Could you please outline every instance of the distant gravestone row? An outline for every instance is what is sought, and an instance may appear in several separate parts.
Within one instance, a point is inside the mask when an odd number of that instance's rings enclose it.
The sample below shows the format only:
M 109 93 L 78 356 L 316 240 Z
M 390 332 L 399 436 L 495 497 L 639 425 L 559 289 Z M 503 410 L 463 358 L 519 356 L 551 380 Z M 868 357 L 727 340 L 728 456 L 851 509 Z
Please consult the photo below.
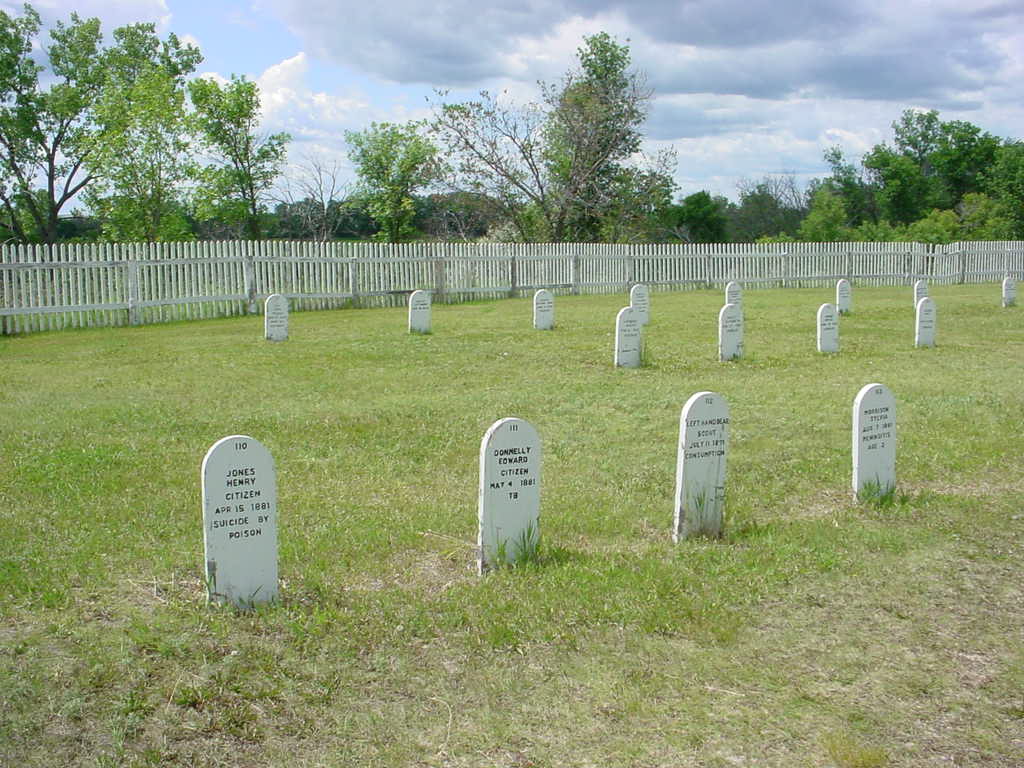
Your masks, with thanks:
M 417 290 L 410 295 L 408 307 L 408 333 L 431 334 L 431 296 L 427 291 Z
M 264 338 L 269 341 L 285 341 L 288 337 L 289 307 L 287 297 L 276 293 L 267 297 L 264 306 Z
M 650 298 L 648 286 L 641 284 L 635 284 L 630 291 L 630 306 L 636 314 L 639 323 L 643 326 L 649 325 L 650 320 Z
M 741 308 L 743 303 L 742 294 L 742 288 L 740 284 L 734 281 L 730 281 L 726 286 L 725 291 L 725 304 L 733 304 Z
M 616 367 L 638 368 L 641 364 L 642 352 L 642 326 L 637 311 L 632 307 L 621 308 L 616 316 L 614 362 Z
M 201 467 L 205 572 L 208 601 L 247 610 L 278 597 L 278 518 L 276 472 L 270 452 L 258 441 L 246 435 L 233 435 L 217 441 L 207 452 Z M 508 565 L 517 565 L 535 558 L 539 548 L 542 447 L 536 428 L 520 418 L 502 418 L 490 426 L 481 440 L 479 459 L 477 565 L 479 574 Z M 703 390 L 687 399 L 679 418 L 672 539 L 677 542 L 696 537 L 721 537 L 724 525 L 730 409 L 722 394 Z M 852 418 L 852 491 L 858 499 L 871 500 L 891 494 L 896 486 L 896 409 L 894 395 L 881 383 L 865 385 L 854 398 Z
M 837 353 L 839 349 L 839 314 L 835 305 L 828 303 L 820 305 L 817 314 L 816 338 L 817 344 L 818 353 Z
M 744 317 L 741 305 L 734 303 L 728 303 L 719 311 L 718 326 L 718 346 L 719 360 L 723 362 L 741 358 L 743 354 Z
M 540 289 L 535 292 L 533 302 L 533 325 L 536 330 L 552 330 L 554 326 L 555 311 L 553 294 L 548 289 Z
M 914 307 L 916 308 L 920 300 L 929 296 L 928 284 L 926 280 L 920 279 L 914 282 L 913 291 L 914 300 L 913 298 Z
M 850 282 L 845 279 L 841 279 L 836 283 L 835 294 L 835 303 L 837 311 L 841 315 L 847 315 L 852 313 L 852 288 Z
M 915 322 L 915 347 L 935 347 L 936 327 L 936 309 L 934 300 L 925 295 L 917 302 Z
M 1002 282 L 1002 307 L 1012 307 L 1016 305 L 1016 283 L 1011 277 L 1007 276 Z

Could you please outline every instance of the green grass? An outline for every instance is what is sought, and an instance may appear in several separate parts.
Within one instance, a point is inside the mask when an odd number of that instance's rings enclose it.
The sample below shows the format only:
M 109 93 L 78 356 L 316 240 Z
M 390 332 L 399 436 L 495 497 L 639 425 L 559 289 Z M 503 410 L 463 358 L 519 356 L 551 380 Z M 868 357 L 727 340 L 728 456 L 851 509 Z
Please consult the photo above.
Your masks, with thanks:
M 557 298 L 557 330 L 533 332 L 529 299 L 434 307 L 432 334 L 409 334 L 401 308 L 292 314 L 287 343 L 266 343 L 260 317 L 0 337 L 0 765 L 576 766 L 1000 766 L 1024 763 L 1024 508 L 1024 312 L 1000 307 L 998 285 L 931 287 L 938 309 L 937 347 L 914 349 L 911 288 L 854 289 L 854 314 L 842 317 L 839 354 L 815 352 L 814 315 L 830 289 L 746 291 L 744 359 L 718 364 L 716 327 L 722 292 L 653 293 L 643 368 L 615 369 L 612 358 L 614 319 L 626 296 Z M 199 467 L 207 448 L 228 434 L 251 434 L 271 450 L 278 470 L 281 602 L 246 615 L 204 604 Z M 474 573 L 479 439 L 493 422 L 508 415 L 530 420 L 543 440 L 541 545 L 529 561 L 479 577 Z M 721 392 L 731 411 L 724 537 L 671 544 L 672 505 L 679 412 L 691 393 Z M 886 505 L 852 499 L 850 418 L 858 388 L 877 380 L 897 397 L 897 489 Z

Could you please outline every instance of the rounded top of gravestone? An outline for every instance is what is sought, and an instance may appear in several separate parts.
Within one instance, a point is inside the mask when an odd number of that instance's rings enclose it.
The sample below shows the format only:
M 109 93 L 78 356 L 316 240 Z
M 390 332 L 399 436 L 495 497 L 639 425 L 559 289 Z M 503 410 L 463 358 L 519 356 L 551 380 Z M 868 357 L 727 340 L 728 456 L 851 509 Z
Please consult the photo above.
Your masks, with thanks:
M 860 408 L 864 406 L 866 402 L 873 404 L 866 407 L 878 407 L 875 403 L 886 404 L 895 404 L 895 399 L 893 394 L 885 385 L 876 382 L 864 385 L 858 392 L 854 401 L 854 408 Z
M 719 314 L 720 319 L 736 315 L 741 315 L 741 306 L 736 303 L 727 303 L 721 307 Z

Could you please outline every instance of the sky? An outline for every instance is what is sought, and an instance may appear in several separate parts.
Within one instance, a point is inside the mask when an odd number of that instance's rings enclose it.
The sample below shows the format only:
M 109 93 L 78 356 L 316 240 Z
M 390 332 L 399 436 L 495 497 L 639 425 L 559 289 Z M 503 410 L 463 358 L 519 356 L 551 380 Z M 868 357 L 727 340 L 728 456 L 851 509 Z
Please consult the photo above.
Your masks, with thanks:
M 258 82 L 261 90 L 264 131 L 291 133 L 290 160 L 297 167 L 314 162 L 337 164 L 344 179 L 352 179 L 343 132 L 364 129 L 374 122 L 428 118 L 436 89 L 449 90 L 449 100 L 469 99 L 483 88 L 522 103 L 538 99 L 537 81 L 555 82 L 574 64 L 584 36 L 604 31 L 629 46 L 634 67 L 644 73 L 654 93 L 644 131 L 648 153 L 671 147 L 676 153 L 678 198 L 703 190 L 737 199 L 737 184 L 779 174 L 793 174 L 799 183 L 829 174 L 822 153 L 837 145 L 855 162 L 874 145 L 892 139 L 891 125 L 905 109 L 936 109 L 943 120 L 966 120 L 999 137 L 1024 139 L 1024 3 L 1015 0 L 419 0 L 37 0 L 33 4 L 47 22 L 77 14 L 100 17 L 106 31 L 136 21 L 154 22 L 161 36 L 172 32 L 203 51 L 199 74 L 226 78 L 238 73 Z M 21 2 L 0 1 L 0 10 L 20 14 Z

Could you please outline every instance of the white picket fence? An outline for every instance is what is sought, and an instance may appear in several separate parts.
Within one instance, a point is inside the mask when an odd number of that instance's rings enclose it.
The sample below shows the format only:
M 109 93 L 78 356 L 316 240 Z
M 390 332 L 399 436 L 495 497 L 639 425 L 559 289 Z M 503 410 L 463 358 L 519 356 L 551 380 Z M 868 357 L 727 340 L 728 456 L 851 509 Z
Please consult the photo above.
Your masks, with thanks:
M 124 325 L 258 313 L 266 296 L 278 292 L 288 297 L 293 310 L 401 304 L 414 289 L 430 289 L 436 301 L 447 302 L 520 295 L 544 287 L 561 294 L 608 293 L 627 290 L 640 281 L 659 291 L 721 286 L 732 279 L 750 287 L 820 286 L 844 277 L 862 285 L 906 285 L 921 277 L 938 284 L 996 281 L 1006 276 L 1024 277 L 1024 242 L 973 242 L 934 247 L 916 243 L 823 243 L 682 245 L 412 243 L 407 245 L 273 241 L 225 241 L 215 242 L 136 244 L 78 244 L 51 246 L 4 246 L 0 251 L 0 334 L 10 334 L 73 327 Z

